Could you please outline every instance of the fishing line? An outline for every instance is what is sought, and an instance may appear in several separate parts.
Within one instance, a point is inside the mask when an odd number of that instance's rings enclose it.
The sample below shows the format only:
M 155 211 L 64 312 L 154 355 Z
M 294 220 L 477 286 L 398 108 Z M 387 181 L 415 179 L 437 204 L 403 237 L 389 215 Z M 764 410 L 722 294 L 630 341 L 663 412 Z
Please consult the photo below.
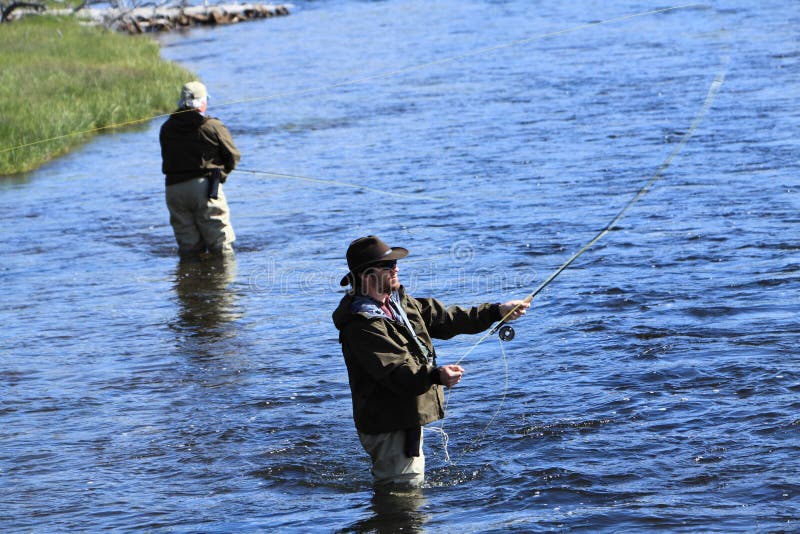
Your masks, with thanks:
M 458 61 L 459 60 L 547 38 L 575 32 L 585 29 L 671 11 L 696 7 L 703 7 L 703 4 L 686 4 L 621 16 L 584 24 L 569 28 L 478 49 L 470 52 L 394 70 L 330 84 L 304 89 L 281 92 L 263 96 L 218 103 L 214 107 L 223 107 L 255 102 L 269 101 L 291 96 L 298 96 L 324 92 L 329 90 L 392 77 Z M 0 149 L 0 154 L 40 144 L 70 137 L 90 134 L 146 122 L 161 118 L 167 117 L 172 113 L 166 113 L 69 133 Z
M 474 449 L 473 445 L 476 447 L 483 438 L 494 421 L 503 409 L 509 387 L 509 369 L 508 360 L 504 346 L 504 341 L 498 337 L 498 342 L 502 358 L 504 369 L 504 386 L 501 398 L 496 409 L 484 427 L 478 434 L 478 435 L 471 439 L 463 449 L 462 454 Z M 444 407 L 446 411 L 447 402 Z
M 614 228 L 629 208 L 645 195 L 653 184 L 659 179 L 670 165 L 675 157 L 680 153 L 712 105 L 715 98 L 724 81 L 729 61 L 729 57 L 724 57 L 721 66 L 714 79 L 710 85 L 702 106 L 693 119 L 689 128 L 683 135 L 680 140 L 653 174 L 631 199 L 627 202 L 611 221 L 586 244 L 575 253 L 538 286 L 534 291 L 527 295 L 523 301 L 528 304 L 561 273 L 569 267 L 574 261 Z M 514 338 L 514 330 L 505 324 L 521 305 L 516 305 L 503 317 L 497 325 L 483 335 L 454 363 L 458 365 L 484 341 L 489 337 L 499 332 L 499 337 L 506 373 L 506 389 L 508 386 L 508 365 L 503 347 L 503 343 Z M 494 415 L 479 436 L 483 435 L 494 420 Z M 446 435 L 444 429 L 444 419 L 442 419 L 441 430 L 442 434 Z M 446 408 L 452 388 L 447 391 Z M 504 391 L 502 400 L 505 400 L 506 392 Z
M 310 182 L 351 188 L 368 192 L 378 193 L 384 195 L 397 197 L 417 200 L 440 201 L 446 201 L 447 199 L 439 197 L 435 197 L 418 194 L 407 194 L 394 192 L 382 189 L 372 188 L 356 184 L 334 180 L 313 178 L 309 177 L 290 174 L 237 168 L 234 172 L 240 172 L 257 175 L 269 176 L 288 179 L 309 181 Z
M 498 338 L 504 369 L 504 387 L 500 402 L 487 423 L 481 431 L 465 445 L 461 452 L 462 455 L 473 449 L 483 438 L 492 424 L 503 408 L 509 387 L 509 372 L 508 359 L 504 347 L 504 341 Z M 451 459 L 448 448 L 449 442 L 449 437 L 444 428 L 444 419 L 442 419 L 442 424 L 438 427 L 422 427 L 438 433 L 442 436 L 442 444 L 445 462 L 451 463 Z M 443 409 L 446 414 L 452 387 L 447 392 Z

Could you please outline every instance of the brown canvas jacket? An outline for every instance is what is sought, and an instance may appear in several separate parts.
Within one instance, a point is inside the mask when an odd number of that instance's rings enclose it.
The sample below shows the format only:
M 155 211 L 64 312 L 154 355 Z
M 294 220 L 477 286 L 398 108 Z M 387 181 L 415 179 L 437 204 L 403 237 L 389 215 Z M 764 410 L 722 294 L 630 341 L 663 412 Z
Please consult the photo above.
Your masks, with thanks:
M 344 296 L 333 316 L 334 324 L 340 332 L 339 338 L 348 371 L 356 429 L 361 433 L 372 434 L 408 429 L 424 425 L 444 417 L 442 386 L 438 384 L 439 380 L 432 338 L 448 339 L 458 334 L 482 332 L 500 318 L 498 304 L 484 304 L 468 309 L 455 306 L 447 308 L 436 299 L 418 299 L 406 294 L 402 286 L 396 296 L 414 328 L 420 342 L 426 346 L 433 360 L 427 360 L 406 326 L 379 313 L 353 312 L 352 307 L 354 296 Z
M 240 159 L 240 153 L 236 147 L 230 133 L 220 120 L 212 117 L 206 117 L 196 111 L 180 111 L 175 113 L 162 125 L 159 136 L 162 156 L 162 171 L 166 176 L 166 185 L 171 185 L 194 178 L 206 175 L 211 168 L 222 168 L 224 178 L 235 168 Z

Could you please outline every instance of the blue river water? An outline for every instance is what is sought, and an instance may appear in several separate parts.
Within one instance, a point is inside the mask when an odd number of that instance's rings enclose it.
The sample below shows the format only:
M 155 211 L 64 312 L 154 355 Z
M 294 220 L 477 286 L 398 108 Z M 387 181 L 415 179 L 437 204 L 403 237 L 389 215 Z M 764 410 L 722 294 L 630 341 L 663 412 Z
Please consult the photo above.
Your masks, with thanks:
M 795 1 L 715 1 L 647 15 L 670 4 L 620 0 L 601 2 L 335 0 L 296 2 L 290 16 L 161 37 L 164 56 L 196 72 L 211 92 L 209 112 L 228 124 L 244 158 L 225 186 L 238 239 L 235 261 L 180 266 L 164 203 L 157 134 L 163 117 L 134 130 L 110 132 L 27 175 L 0 180 L 0 200 L 7 228 L 1 233 L 0 528 L 3 532 L 525 532 L 564 531 L 787 532 L 800 530 L 800 73 L 800 5 Z M 537 295 L 510 343 L 468 335 L 437 343 L 441 364 L 463 359 L 465 379 L 449 393 L 445 424 L 424 434 L 429 476 L 423 491 L 374 495 L 367 459 L 352 424 L 347 376 L 330 315 L 340 298 L 345 249 L 353 238 L 372 233 L 411 251 L 399 274 L 411 293 L 462 305 L 524 297 L 595 236 L 652 177 L 656 180 L 613 228 Z

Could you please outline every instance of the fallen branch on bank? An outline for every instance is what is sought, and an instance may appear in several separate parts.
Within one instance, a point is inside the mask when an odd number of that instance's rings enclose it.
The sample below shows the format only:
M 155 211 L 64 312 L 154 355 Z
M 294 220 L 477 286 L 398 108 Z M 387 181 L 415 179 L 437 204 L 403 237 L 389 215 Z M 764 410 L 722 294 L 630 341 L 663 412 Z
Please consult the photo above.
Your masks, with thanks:
M 27 9 L 36 12 L 42 12 L 46 10 L 46 6 L 42 3 L 21 1 L 15 1 L 6 6 L 2 3 L 0 3 L 0 22 L 6 22 L 12 19 L 14 10 L 18 10 Z

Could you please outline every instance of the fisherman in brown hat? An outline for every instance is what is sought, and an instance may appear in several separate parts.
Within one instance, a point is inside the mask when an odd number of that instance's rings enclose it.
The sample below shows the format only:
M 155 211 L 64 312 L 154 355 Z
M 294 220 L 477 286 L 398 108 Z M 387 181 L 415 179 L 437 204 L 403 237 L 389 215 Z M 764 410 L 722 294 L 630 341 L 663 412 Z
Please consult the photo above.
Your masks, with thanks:
M 350 243 L 346 256 L 349 270 L 339 283 L 343 286 L 351 285 L 351 289 L 342 299 L 333 315 L 347 368 L 352 397 L 354 421 L 361 443 L 371 458 L 375 484 L 398 483 L 419 486 L 424 480 L 425 459 L 422 447 L 422 426 L 444 417 L 443 387 L 452 387 L 461 380 L 464 370 L 460 365 L 438 365 L 432 338 L 448 339 L 458 334 L 471 334 L 481 332 L 510 313 L 506 320 L 513 320 L 524 314 L 529 304 L 520 300 L 497 304 L 482 304 L 472 308 L 446 307 L 436 299 L 411 297 L 399 282 L 397 261 L 409 255 L 403 247 L 390 247 L 377 236 L 365 236 Z
M 183 85 L 178 108 L 161 127 L 160 134 L 162 161 L 162 170 L 166 177 L 166 201 L 180 256 L 186 259 L 195 259 L 205 252 L 218 256 L 232 253 L 235 236 L 230 220 L 229 208 L 221 185 L 239 161 L 240 155 L 228 130 L 220 120 L 206 115 L 208 96 L 206 87 L 197 80 Z

